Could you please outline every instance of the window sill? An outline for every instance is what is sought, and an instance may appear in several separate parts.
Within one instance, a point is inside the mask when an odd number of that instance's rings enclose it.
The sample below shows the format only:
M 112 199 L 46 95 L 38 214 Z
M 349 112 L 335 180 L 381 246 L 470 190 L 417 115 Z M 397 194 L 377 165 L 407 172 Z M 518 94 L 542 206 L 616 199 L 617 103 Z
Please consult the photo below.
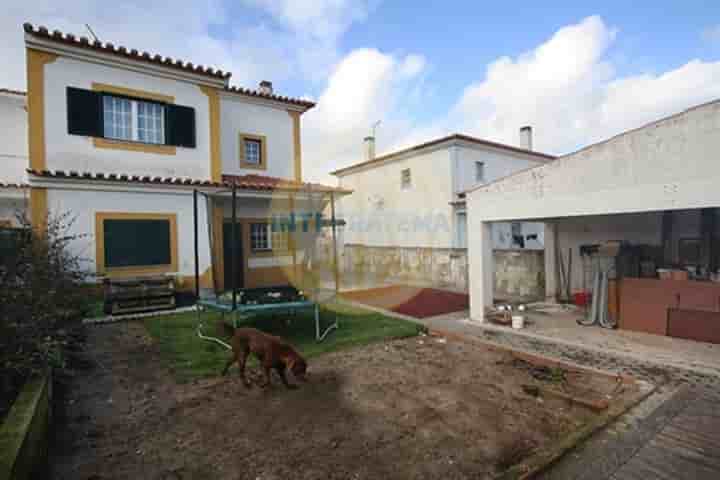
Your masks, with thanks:
M 107 268 L 103 271 L 98 273 L 99 276 L 110 278 L 124 278 L 147 275 L 153 275 L 173 273 L 177 270 L 174 265 L 159 265 L 155 266 L 140 266 L 118 267 Z
M 266 164 L 254 164 L 242 162 L 240 164 L 240 168 L 243 169 L 265 170 L 267 170 L 267 168 Z
M 120 150 L 138 152 L 150 153 L 166 155 L 176 155 L 176 147 L 171 145 L 149 144 L 137 142 L 99 138 L 93 138 L 93 144 L 95 148 Z

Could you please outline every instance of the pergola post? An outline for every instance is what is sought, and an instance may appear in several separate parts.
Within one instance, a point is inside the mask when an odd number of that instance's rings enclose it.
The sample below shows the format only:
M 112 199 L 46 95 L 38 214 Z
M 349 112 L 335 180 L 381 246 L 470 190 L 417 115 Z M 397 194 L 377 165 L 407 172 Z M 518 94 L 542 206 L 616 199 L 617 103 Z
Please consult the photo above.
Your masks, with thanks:
M 471 223 L 468 232 L 468 245 L 473 246 L 468 251 L 469 277 L 470 307 L 470 316 L 473 321 L 485 322 L 485 309 L 493 306 L 494 286 L 494 264 L 492 238 L 492 223 L 475 220 L 470 216 Z

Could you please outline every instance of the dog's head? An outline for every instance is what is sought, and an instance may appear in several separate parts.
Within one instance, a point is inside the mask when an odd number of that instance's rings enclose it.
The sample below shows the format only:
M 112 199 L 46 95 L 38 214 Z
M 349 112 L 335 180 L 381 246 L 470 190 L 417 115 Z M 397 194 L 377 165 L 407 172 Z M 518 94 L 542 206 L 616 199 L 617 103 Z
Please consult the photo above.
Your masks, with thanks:
M 305 360 L 301 357 L 297 357 L 289 361 L 288 368 L 292 373 L 295 378 L 302 381 L 307 381 L 306 375 L 307 373 L 307 364 Z

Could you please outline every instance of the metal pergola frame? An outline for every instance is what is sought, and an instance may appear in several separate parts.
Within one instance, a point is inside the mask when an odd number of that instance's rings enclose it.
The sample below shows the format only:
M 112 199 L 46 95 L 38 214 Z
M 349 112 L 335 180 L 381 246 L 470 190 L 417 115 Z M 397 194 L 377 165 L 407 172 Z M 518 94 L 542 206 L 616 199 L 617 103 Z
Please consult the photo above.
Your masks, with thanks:
M 323 341 L 330 332 L 339 328 L 337 316 L 332 324 L 322 329 L 320 323 L 319 301 L 320 295 L 316 284 L 311 300 L 304 301 L 282 302 L 267 304 L 243 305 L 238 303 L 237 273 L 237 240 L 238 236 L 237 227 L 237 186 L 234 182 L 231 187 L 208 193 L 193 188 L 194 265 L 196 308 L 198 319 L 197 333 L 199 338 L 217 343 L 229 349 L 230 345 L 217 338 L 204 335 L 202 331 L 203 327 L 200 311 L 204 309 L 220 311 L 223 316 L 227 313 L 231 315 L 233 327 L 238 327 L 238 315 L 250 315 L 264 312 L 283 311 L 295 311 L 299 309 L 314 308 L 315 334 L 317 342 Z M 198 210 L 198 196 L 202 195 L 207 199 L 218 195 L 231 193 L 232 204 L 231 247 L 230 255 L 231 259 L 231 287 L 232 291 L 231 302 L 227 304 L 217 299 L 201 299 L 200 291 L 199 233 Z M 333 243 L 334 287 L 333 293 L 329 298 L 335 301 L 339 288 L 340 281 L 338 264 L 337 239 L 337 221 L 335 215 L 335 191 L 324 191 L 317 192 L 309 188 L 303 191 L 307 194 L 320 193 L 330 196 L 332 239 Z M 315 261 L 316 239 L 312 242 L 312 260 Z M 211 250 L 210 260 L 212 265 L 215 261 Z M 322 228 L 321 224 L 316 228 Z

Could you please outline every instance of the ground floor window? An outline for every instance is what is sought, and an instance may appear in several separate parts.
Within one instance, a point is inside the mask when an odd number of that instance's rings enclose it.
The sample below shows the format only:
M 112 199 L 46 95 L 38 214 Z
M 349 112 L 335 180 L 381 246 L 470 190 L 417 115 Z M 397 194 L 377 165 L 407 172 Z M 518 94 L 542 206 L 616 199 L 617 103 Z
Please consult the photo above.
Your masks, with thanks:
M 144 273 L 173 271 L 177 269 L 177 243 L 176 216 L 172 214 L 108 213 L 96 213 L 96 224 L 97 267 L 100 273 L 110 273 L 114 270 L 130 272 L 139 268 Z
M 289 233 L 280 228 L 273 229 L 270 223 L 259 222 L 251 224 L 250 233 L 251 249 L 254 251 L 267 251 L 271 250 L 280 251 L 287 251 L 289 247 Z

